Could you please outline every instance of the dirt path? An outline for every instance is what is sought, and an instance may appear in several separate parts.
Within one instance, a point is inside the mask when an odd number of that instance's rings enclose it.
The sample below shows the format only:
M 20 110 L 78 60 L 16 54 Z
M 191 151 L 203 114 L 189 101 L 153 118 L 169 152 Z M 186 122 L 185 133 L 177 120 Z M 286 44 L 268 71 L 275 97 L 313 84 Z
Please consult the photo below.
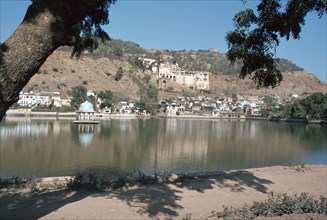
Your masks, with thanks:
M 39 192 L 32 194 L 23 190 L 15 191 L 2 189 L 0 197 L 0 219 L 7 219 L 120 219 L 181 219 L 186 216 L 190 216 L 195 219 L 201 219 L 208 218 L 212 211 L 220 211 L 224 205 L 228 206 L 241 207 L 246 203 L 251 205 L 255 201 L 264 201 L 267 197 L 267 193 L 271 192 L 278 193 L 285 193 L 292 195 L 306 192 L 313 196 L 327 195 L 327 165 L 314 165 L 304 168 L 293 168 L 277 166 L 253 169 L 230 171 L 198 178 L 194 180 L 187 180 L 181 183 L 158 184 L 135 186 L 109 192 L 90 192 L 81 190 L 77 191 L 66 190 Z

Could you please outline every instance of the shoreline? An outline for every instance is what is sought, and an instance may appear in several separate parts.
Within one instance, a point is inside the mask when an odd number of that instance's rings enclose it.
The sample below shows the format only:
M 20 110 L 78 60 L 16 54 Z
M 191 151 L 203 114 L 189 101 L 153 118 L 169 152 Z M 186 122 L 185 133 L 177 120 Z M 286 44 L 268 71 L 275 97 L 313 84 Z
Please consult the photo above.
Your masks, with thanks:
M 134 114 L 116 114 L 96 113 L 95 118 L 99 120 L 116 119 L 126 118 L 127 119 L 146 119 L 150 118 L 171 119 L 202 119 L 209 120 L 207 119 L 220 120 L 243 121 L 247 120 L 252 121 L 252 120 L 276 122 L 293 123 L 310 124 L 325 125 L 327 124 L 326 120 L 311 120 L 303 119 L 274 117 L 254 116 L 232 117 L 211 116 L 203 115 L 184 115 L 168 116 L 164 115 L 150 116 L 141 116 Z M 43 119 L 51 119 L 64 120 L 62 119 L 72 120 L 76 119 L 76 112 L 32 112 L 28 109 L 23 110 L 8 110 L 5 117 L 8 118 L 20 118 Z
M 252 170 L 270 168 L 281 168 L 294 170 L 300 172 L 310 169 L 310 167 L 321 167 L 326 166 L 326 176 L 327 174 L 327 164 L 293 164 L 291 165 L 278 165 L 257 167 L 226 170 L 212 171 L 181 173 L 168 173 L 163 172 L 164 174 L 159 173 L 157 174 L 150 174 L 140 173 L 143 178 L 146 178 L 151 181 L 155 178 L 158 179 L 157 183 L 168 183 L 174 181 L 179 177 L 184 178 L 194 179 L 199 178 L 209 178 L 215 176 L 219 176 L 229 172 L 238 172 L 244 170 Z M 94 177 L 100 177 L 93 173 L 89 173 L 85 172 L 83 173 L 79 173 L 76 175 L 64 176 L 55 176 L 33 177 L 20 178 L 18 176 L 10 178 L 0 178 L 0 190 L 3 185 L 14 184 L 16 180 L 14 179 L 18 179 L 22 182 L 36 181 L 41 182 L 46 182 L 50 183 L 55 182 L 62 182 L 73 181 L 76 177 L 78 175 L 94 175 Z M 104 176 L 100 176 L 105 178 L 109 181 L 115 181 L 119 178 L 124 178 L 128 181 L 135 182 L 139 181 L 140 176 L 135 175 L 133 176 L 128 173 L 122 174 L 117 173 L 112 179 L 109 179 Z
M 189 216 L 193 219 L 208 219 L 214 211 L 221 211 L 226 207 L 232 206 L 238 208 L 248 205 L 253 205 L 254 201 L 261 202 L 266 201 L 270 192 L 277 194 L 299 195 L 305 193 L 316 198 L 320 196 L 326 196 L 327 192 L 326 184 L 327 180 L 327 165 L 308 165 L 306 166 L 277 166 L 226 171 L 210 173 L 189 178 L 185 178 L 180 181 L 173 178 L 167 182 L 128 185 L 112 190 L 99 191 L 71 189 L 50 189 L 32 192 L 25 189 L 6 190 L 2 189 L 0 196 L 1 202 L 0 213 L 5 219 L 103 219 L 180 219 Z

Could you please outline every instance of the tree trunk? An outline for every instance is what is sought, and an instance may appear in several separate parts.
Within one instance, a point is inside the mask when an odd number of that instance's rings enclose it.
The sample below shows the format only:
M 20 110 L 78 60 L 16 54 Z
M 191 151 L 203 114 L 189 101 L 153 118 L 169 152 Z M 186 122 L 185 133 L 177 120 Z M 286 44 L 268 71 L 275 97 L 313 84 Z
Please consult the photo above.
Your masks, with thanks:
M 60 46 L 66 45 L 71 46 L 76 44 L 76 37 L 79 37 L 83 25 L 82 21 L 87 16 L 93 16 L 94 21 L 93 25 L 97 27 L 97 31 L 102 30 L 97 26 L 104 24 L 108 21 L 107 12 L 109 5 L 116 2 L 114 0 L 34 0 L 32 4 L 28 9 L 25 18 L 11 37 L 0 46 L 0 122 L 3 117 L 10 106 L 18 100 L 20 92 L 49 56 Z M 86 28 L 90 28 L 88 23 L 86 23 Z
M 0 121 L 10 106 L 18 100 L 19 94 L 20 92 L 30 79 L 38 70 L 52 52 L 60 46 L 58 35 L 55 38 L 52 30 L 51 32 L 52 26 L 56 19 L 54 15 L 48 10 L 44 10 L 43 12 L 39 13 L 31 20 L 27 21 L 23 21 L 10 38 L 1 45 L 0 88 Z

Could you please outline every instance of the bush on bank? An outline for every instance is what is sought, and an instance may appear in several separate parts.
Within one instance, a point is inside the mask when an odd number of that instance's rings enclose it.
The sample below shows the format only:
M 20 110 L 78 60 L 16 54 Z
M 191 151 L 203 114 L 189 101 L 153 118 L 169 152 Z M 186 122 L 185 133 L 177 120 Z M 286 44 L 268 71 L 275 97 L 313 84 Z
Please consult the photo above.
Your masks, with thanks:
M 311 195 L 310 197 L 307 193 L 302 193 L 299 195 L 290 196 L 286 194 L 275 194 L 271 192 L 268 195 L 268 199 L 263 202 L 256 202 L 251 206 L 246 205 L 241 208 L 225 207 L 222 212 L 213 212 L 211 217 L 214 217 L 226 219 L 242 219 L 246 220 L 253 219 L 257 217 L 275 217 L 284 215 L 295 214 L 300 214 L 313 213 L 322 214 L 327 216 L 327 197 L 322 196 L 318 199 L 314 199 Z

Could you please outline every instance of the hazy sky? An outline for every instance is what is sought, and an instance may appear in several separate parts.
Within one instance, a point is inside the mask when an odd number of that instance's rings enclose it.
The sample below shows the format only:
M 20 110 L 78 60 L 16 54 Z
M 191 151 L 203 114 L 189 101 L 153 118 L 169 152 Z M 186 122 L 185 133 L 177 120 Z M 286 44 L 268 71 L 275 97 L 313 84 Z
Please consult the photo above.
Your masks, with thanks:
M 116 4 L 111 7 L 110 12 L 110 24 L 104 28 L 108 32 L 111 37 L 134 42 L 146 49 L 191 50 L 217 48 L 219 52 L 227 52 L 227 47 L 225 36 L 227 31 L 233 30 L 233 18 L 236 13 L 245 8 L 254 8 L 260 1 L 250 0 L 244 5 L 238 0 L 151 0 L 118 0 Z M 327 36 L 327 18 L 325 14 L 320 20 L 316 13 L 311 13 L 306 18 L 306 25 L 303 27 L 300 40 L 283 41 L 277 49 L 277 57 L 289 59 L 290 60 L 307 71 L 314 74 L 322 81 L 327 82 L 327 66 L 326 62 L 327 58 L 326 46 Z M 9 37 L 23 19 L 30 0 L 0 0 L 0 41 L 3 42 Z

